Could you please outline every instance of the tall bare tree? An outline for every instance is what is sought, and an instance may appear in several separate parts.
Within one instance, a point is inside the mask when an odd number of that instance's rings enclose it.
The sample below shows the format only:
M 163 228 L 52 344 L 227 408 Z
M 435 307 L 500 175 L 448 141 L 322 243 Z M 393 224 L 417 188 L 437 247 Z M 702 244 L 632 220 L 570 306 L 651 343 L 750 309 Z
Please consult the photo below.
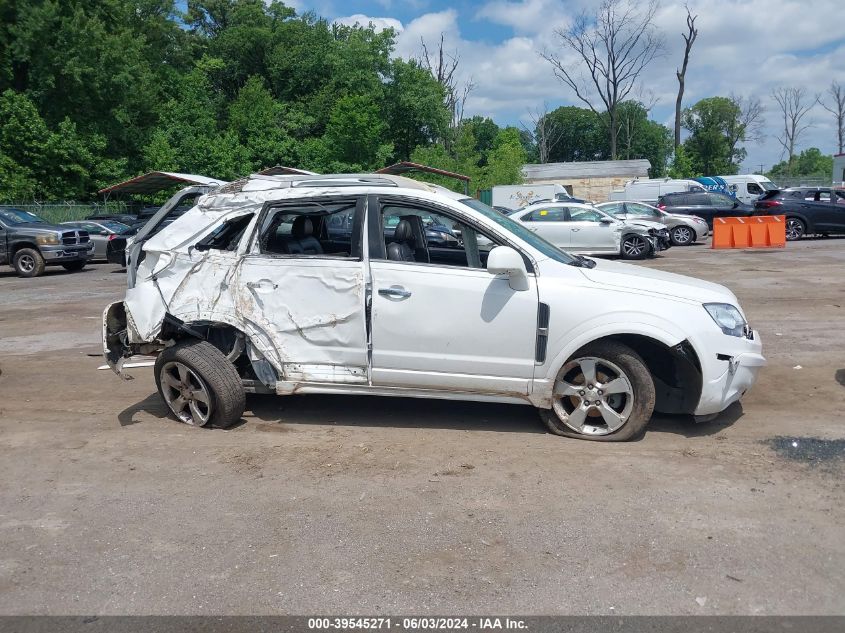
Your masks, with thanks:
M 560 140 L 564 131 L 554 120 L 550 115 L 548 103 L 544 102 L 542 108 L 532 109 L 528 109 L 528 115 L 533 127 L 529 128 L 523 124 L 523 128 L 530 134 L 538 149 L 539 163 L 547 163 L 551 152 Z
M 595 14 L 582 13 L 569 28 L 555 31 L 564 54 L 545 51 L 540 55 L 551 64 L 558 79 L 572 90 L 578 99 L 587 105 L 607 127 L 612 158 L 617 159 L 618 107 L 629 95 L 636 86 L 644 70 L 664 49 L 664 40 L 653 23 L 658 6 L 657 0 L 650 0 L 644 9 L 633 0 L 603 0 Z M 576 61 L 571 64 L 566 54 L 574 54 Z
M 827 94 L 832 98 L 832 103 L 829 107 L 824 101 L 820 101 L 823 108 L 834 115 L 836 121 L 838 142 L 838 153 L 843 153 L 845 145 L 845 86 L 835 81 L 833 81 L 828 89 Z
M 738 113 L 737 117 L 729 122 L 725 131 L 730 149 L 730 157 L 737 156 L 737 147 L 740 143 L 757 142 L 763 139 L 764 114 L 765 110 L 760 99 L 750 96 L 746 98 L 732 94 L 729 99 L 736 105 Z
M 691 49 L 698 35 L 698 30 L 695 26 L 695 22 L 698 16 L 692 14 L 688 5 L 685 5 L 687 13 L 686 19 L 687 29 L 687 33 L 681 33 L 685 43 L 685 47 L 682 65 L 680 69 L 675 71 L 679 86 L 675 109 L 674 136 L 674 147 L 677 149 L 681 141 L 681 128 L 682 106 L 683 96 L 685 88 L 685 77 L 687 70 Z
M 782 147 L 788 163 L 791 163 L 794 156 L 796 147 L 803 133 L 813 125 L 811 121 L 805 121 L 805 117 L 812 109 L 819 99 L 818 95 L 810 97 L 804 88 L 788 87 L 773 89 L 772 96 L 778 105 L 782 116 L 783 128 L 778 140 Z
M 421 37 L 421 54 L 418 60 L 422 67 L 427 69 L 443 88 L 444 92 L 445 105 L 451 114 L 451 128 L 455 128 L 461 123 L 466 102 L 475 85 L 471 77 L 466 82 L 461 82 L 458 77 L 457 72 L 460 65 L 460 57 L 457 51 L 449 53 L 445 48 L 444 35 L 442 34 L 436 51 L 430 51 L 424 39 Z

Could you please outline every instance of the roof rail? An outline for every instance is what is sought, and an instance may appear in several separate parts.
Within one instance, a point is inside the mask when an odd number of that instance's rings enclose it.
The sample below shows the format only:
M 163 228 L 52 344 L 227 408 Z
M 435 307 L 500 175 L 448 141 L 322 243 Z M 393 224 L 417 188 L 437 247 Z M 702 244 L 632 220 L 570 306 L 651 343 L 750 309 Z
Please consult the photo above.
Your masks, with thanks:
M 373 186 L 394 187 L 399 187 L 396 181 L 388 178 L 375 176 L 358 176 L 346 174 L 340 175 L 323 175 L 308 177 L 300 177 L 296 178 L 291 181 L 291 187 L 297 188 L 304 187 L 323 187 L 327 186 L 338 187 Z

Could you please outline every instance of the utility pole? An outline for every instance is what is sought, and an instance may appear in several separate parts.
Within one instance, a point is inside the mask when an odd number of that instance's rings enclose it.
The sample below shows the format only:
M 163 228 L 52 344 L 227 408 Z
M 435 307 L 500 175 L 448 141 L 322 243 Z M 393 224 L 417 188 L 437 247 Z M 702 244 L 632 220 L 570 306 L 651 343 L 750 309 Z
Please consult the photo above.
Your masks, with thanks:
M 764 164 L 760 164 L 759 167 L 760 167 L 760 171 L 758 173 L 762 175 L 764 174 Z

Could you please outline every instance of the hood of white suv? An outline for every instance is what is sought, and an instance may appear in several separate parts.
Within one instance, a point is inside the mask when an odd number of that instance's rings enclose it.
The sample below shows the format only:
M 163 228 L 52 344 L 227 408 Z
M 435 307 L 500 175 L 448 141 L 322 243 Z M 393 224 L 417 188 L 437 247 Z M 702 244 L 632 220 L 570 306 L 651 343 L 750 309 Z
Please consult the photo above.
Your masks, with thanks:
M 598 284 L 631 291 L 645 291 L 700 303 L 715 302 L 727 303 L 738 305 L 736 297 L 729 289 L 721 285 L 691 277 L 670 273 L 630 264 L 597 259 L 595 268 L 583 268 L 579 269 L 587 279 Z

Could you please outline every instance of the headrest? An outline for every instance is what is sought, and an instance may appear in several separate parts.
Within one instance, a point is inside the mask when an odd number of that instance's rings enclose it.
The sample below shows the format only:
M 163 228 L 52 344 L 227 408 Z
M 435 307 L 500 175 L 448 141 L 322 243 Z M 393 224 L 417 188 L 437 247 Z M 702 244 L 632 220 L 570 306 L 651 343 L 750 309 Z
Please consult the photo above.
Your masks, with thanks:
M 410 222 L 406 220 L 400 220 L 395 229 L 394 234 L 394 240 L 399 242 L 410 241 L 413 237 L 412 228 Z
M 293 222 L 291 231 L 293 236 L 298 239 L 313 236 L 313 224 L 310 218 L 306 216 L 297 216 Z

